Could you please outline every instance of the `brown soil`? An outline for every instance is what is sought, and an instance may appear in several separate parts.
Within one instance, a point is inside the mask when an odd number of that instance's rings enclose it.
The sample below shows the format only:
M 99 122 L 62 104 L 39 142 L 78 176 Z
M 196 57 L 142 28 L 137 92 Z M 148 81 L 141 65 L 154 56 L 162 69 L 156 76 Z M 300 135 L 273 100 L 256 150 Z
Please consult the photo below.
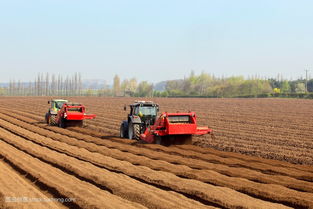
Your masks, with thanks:
M 19 175 L 9 166 L 2 160 L 0 162 L 0 184 L 1 186 L 0 191 L 2 198 L 2 204 L 1 208 L 5 207 L 10 208 L 52 208 L 50 209 L 57 208 L 62 208 L 62 206 L 59 202 L 55 202 L 49 201 L 50 196 L 47 196 L 34 186 L 32 182 L 26 180 L 26 179 Z M 25 197 L 33 198 L 35 199 L 25 199 Z M 35 201 L 39 199 L 41 201 Z
M 13 176 L 15 175 L 24 182 L 23 187 L 28 188 L 27 196 L 32 196 L 34 192 L 49 197 L 70 197 L 76 199 L 71 203 L 63 204 L 62 207 L 77 208 L 174 208 L 203 208 L 207 207 L 236 208 L 313 208 L 313 195 L 312 138 L 312 122 L 303 119 L 313 113 L 310 100 L 236 99 L 156 99 L 162 110 L 181 111 L 192 110 L 197 112 L 199 125 L 208 125 L 215 130 L 217 138 L 214 142 L 209 136 L 194 137 L 194 145 L 186 145 L 166 147 L 157 145 L 139 144 L 133 141 L 118 138 L 119 123 L 127 115 L 122 109 L 125 104 L 131 103 L 132 98 L 74 98 L 87 105 L 88 112 L 97 114 L 97 119 L 86 121 L 84 128 L 74 127 L 66 129 L 48 126 L 44 122 L 43 115 L 47 108 L 46 103 L 47 98 L 36 97 L 30 98 L 6 97 L 0 99 L 0 155 L 3 159 L 0 163 L 0 167 L 9 169 Z M 11 207 L 2 200 L 6 191 L 16 192 L 14 188 L 0 189 L 0 208 Z M 35 112 L 30 108 L 32 104 L 38 104 Z M 18 207 L 28 207 L 24 203 Z M 55 203 L 59 208 L 61 203 Z

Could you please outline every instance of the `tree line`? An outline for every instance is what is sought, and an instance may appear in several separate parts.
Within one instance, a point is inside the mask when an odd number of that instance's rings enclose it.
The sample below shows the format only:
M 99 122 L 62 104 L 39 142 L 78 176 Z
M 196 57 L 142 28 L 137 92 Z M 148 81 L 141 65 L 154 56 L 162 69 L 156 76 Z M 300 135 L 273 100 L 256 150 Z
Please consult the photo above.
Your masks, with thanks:
M 10 80 L 8 87 L 5 87 L 0 90 L 0 95 L 15 96 L 78 96 L 82 95 L 82 90 L 83 90 L 81 74 L 79 73 L 75 73 L 71 76 L 65 76 L 52 74 L 46 73 L 39 73 L 34 81 L 26 82 Z
M 292 97 L 313 92 L 313 79 L 308 80 L 306 85 L 306 80 L 304 79 L 290 80 L 284 79 L 280 76 L 268 79 L 257 76 L 253 76 L 248 78 L 241 76 L 219 77 L 203 72 L 199 75 L 195 75 L 192 71 L 189 76 L 181 80 L 175 80 L 167 82 L 165 91 L 159 93 L 160 95 L 173 96 L 188 96 L 211 97 L 259 97 L 282 96 Z
M 228 97 L 308 97 L 313 98 L 312 94 L 313 92 L 313 79 L 309 79 L 306 83 L 305 79 L 290 80 L 284 79 L 280 75 L 276 78 L 262 78 L 258 76 L 254 76 L 246 78 L 242 76 L 219 77 L 203 72 L 201 74 L 197 75 L 192 71 L 189 76 L 182 79 L 166 81 L 165 86 L 163 90 L 154 90 L 153 84 L 146 81 L 142 81 L 137 85 L 136 79 L 134 78 L 130 80 L 127 79 L 121 82 L 117 74 L 114 78 L 111 96 L 118 96 L 154 97 L 213 97 L 217 98 Z
M 117 96 L 144 97 L 153 97 L 154 95 L 154 91 L 153 84 L 148 82 L 149 81 L 144 81 L 138 82 L 136 78 L 126 79 L 125 78 L 122 82 L 118 75 L 115 75 L 113 79 L 113 84 L 111 90 L 110 88 L 103 91 L 102 90 L 102 95 L 107 96 Z
M 193 71 L 183 79 L 165 81 L 162 90 L 155 90 L 153 84 L 146 81 L 138 82 L 136 78 L 127 79 L 121 80 L 119 76 L 115 75 L 112 82 L 112 86 L 105 85 L 100 89 L 91 89 L 83 88 L 83 83 L 80 73 L 76 73 L 71 76 L 64 76 L 46 73 L 39 73 L 33 82 L 23 83 L 20 81 L 10 81 L 8 87 L 0 89 L 0 95 L 21 96 L 89 96 L 142 97 L 214 97 L 218 98 L 223 97 L 275 97 L 279 96 L 288 97 L 308 97 L 312 97 L 313 89 L 313 79 L 306 80 L 304 79 L 291 80 L 283 79 L 280 75 L 276 78 L 261 78 L 258 76 L 254 76 L 246 78 L 242 76 L 219 77 L 203 72 L 197 76 Z

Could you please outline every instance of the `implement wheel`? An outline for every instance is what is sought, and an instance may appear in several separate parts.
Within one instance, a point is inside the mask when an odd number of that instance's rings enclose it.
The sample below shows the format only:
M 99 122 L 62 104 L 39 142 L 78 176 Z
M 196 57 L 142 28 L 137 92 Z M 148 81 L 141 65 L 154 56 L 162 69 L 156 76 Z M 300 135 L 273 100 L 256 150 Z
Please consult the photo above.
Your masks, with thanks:
M 171 144 L 178 145 L 188 145 L 192 144 L 192 135 L 177 135 L 172 139 Z
M 159 136 L 155 138 L 155 143 L 161 145 L 165 146 L 178 145 L 185 145 L 192 144 L 192 135 L 169 135 L 161 137 Z
M 192 144 L 192 135 L 186 135 L 184 138 L 184 139 L 181 144 L 185 144 L 188 145 Z
M 161 145 L 165 145 L 163 143 L 164 141 L 162 137 L 158 136 L 156 136 L 155 139 L 155 143 Z
M 65 128 L 66 126 L 66 119 L 62 118 L 61 118 L 59 122 L 59 127 L 61 128 Z
M 66 127 L 83 127 L 83 120 L 69 120 L 63 119 L 64 123 L 65 123 Z

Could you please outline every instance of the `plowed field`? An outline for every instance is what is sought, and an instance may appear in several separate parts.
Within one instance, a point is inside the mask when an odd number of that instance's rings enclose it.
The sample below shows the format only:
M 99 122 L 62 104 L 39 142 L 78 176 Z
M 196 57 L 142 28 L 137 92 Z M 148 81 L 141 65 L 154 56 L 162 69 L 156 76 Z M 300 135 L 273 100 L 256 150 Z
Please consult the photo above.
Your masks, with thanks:
M 313 208 L 313 100 L 265 99 L 154 99 L 160 104 L 161 110 L 170 112 L 194 110 L 198 115 L 198 125 L 213 127 L 216 137 L 215 141 L 209 136 L 194 137 L 194 145 L 183 145 L 166 147 L 158 145 L 138 144 L 131 140 L 118 138 L 120 121 L 126 118 L 127 113 L 123 111 L 123 105 L 132 103 L 134 98 L 92 98 L 80 97 L 68 99 L 85 104 L 89 113 L 97 114 L 97 119 L 86 121 L 83 128 L 73 127 L 65 129 L 49 126 L 44 123 L 44 115 L 48 108 L 48 98 L 40 97 L 0 97 L 0 208 Z

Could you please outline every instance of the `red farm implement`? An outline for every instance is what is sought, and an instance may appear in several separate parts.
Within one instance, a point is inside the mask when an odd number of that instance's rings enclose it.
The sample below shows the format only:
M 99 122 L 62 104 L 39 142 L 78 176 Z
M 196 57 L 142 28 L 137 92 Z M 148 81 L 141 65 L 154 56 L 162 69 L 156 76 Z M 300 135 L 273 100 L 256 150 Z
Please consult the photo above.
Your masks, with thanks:
M 182 113 L 168 113 L 166 112 L 161 114 L 161 116 L 155 121 L 154 125 L 149 126 L 144 133 L 140 135 L 140 139 L 148 143 L 154 143 L 168 146 L 172 144 L 192 144 L 192 135 L 198 135 L 211 134 L 213 137 L 213 132 L 210 128 L 206 127 L 197 127 L 196 116 L 194 112 Z
M 60 110 L 58 111 L 56 119 L 56 122 L 58 126 L 64 128 L 70 126 L 75 126 L 82 127 L 83 125 L 83 120 L 88 119 L 92 119 L 96 117 L 96 115 L 92 114 L 86 114 L 86 111 L 85 106 L 75 103 L 64 103 Z

